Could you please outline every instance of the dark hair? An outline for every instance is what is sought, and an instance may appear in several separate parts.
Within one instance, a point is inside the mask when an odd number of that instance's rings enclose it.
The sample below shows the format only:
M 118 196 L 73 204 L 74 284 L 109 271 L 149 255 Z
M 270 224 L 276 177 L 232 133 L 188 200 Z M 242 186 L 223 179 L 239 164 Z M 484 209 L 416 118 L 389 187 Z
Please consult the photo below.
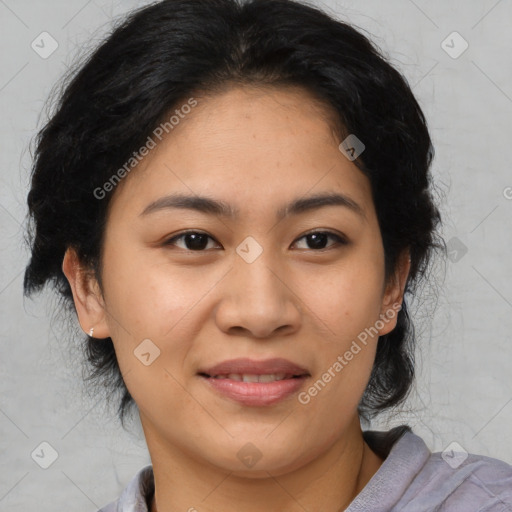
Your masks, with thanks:
M 386 278 L 392 274 L 401 253 L 409 248 L 412 263 L 405 293 L 412 293 L 427 271 L 434 250 L 443 247 L 435 229 L 441 217 L 432 199 L 429 169 L 434 153 L 425 118 L 405 78 L 387 60 L 368 38 L 350 25 L 334 19 L 314 6 L 289 0 L 166 0 L 133 11 L 64 83 L 56 109 L 37 137 L 28 202 L 30 221 L 27 231 L 32 253 L 24 275 L 24 293 L 28 296 L 51 281 L 70 311 L 74 308 L 70 286 L 61 268 L 65 249 L 73 246 L 81 260 L 94 272 L 101 286 L 101 250 L 109 198 L 100 200 L 93 195 L 146 141 L 155 128 L 189 97 L 214 94 L 234 85 L 270 86 L 274 87 L 299 86 L 329 108 L 341 140 L 352 133 L 365 144 L 365 150 L 354 162 L 369 179 L 384 245 Z M 405 300 L 393 331 L 379 338 L 373 371 L 359 406 L 359 415 L 366 420 L 405 401 L 414 380 L 414 330 Z M 87 336 L 83 345 L 91 370 L 88 378 L 122 394 L 118 411 L 121 422 L 133 400 L 120 374 L 111 338 L 99 341 Z

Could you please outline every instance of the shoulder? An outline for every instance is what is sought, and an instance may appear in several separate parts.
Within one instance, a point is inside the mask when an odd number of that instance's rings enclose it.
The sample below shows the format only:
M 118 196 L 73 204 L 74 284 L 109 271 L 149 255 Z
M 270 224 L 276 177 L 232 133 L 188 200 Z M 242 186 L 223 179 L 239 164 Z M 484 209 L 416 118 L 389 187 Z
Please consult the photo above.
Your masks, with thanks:
M 98 510 L 98 512 L 117 512 L 119 499 L 112 502 Z
M 133 477 L 123 490 L 120 497 L 116 500 L 102 507 L 98 512 L 148 512 L 148 500 L 152 497 L 154 490 L 154 478 L 152 465 L 150 464 L 140 469 Z
M 403 425 L 386 432 L 370 431 L 363 432 L 365 439 L 372 449 L 385 460 L 372 478 L 350 505 L 346 512 L 366 512 L 370 510 L 384 512 L 512 512 L 512 466 L 501 460 L 485 456 L 465 452 L 460 445 L 453 443 L 445 451 L 432 453 L 422 438 L 413 432 L 409 426 Z
M 430 510 L 461 512 L 481 511 L 492 512 L 503 512 L 512 510 L 512 465 L 498 459 L 476 454 L 469 454 L 459 449 L 459 451 L 451 449 L 440 452 L 431 453 L 423 466 L 411 483 L 393 511 L 418 510 L 426 510 L 425 505 Z

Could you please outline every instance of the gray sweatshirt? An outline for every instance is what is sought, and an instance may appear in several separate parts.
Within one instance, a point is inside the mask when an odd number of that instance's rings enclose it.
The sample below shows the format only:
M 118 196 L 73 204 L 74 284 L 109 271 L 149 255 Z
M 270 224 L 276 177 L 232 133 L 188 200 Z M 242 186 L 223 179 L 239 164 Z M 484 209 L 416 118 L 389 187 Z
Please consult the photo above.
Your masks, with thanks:
M 344 512 L 512 512 L 512 466 L 498 459 L 467 453 L 457 444 L 450 445 L 444 452 L 432 453 L 421 438 L 412 432 L 406 424 L 385 432 L 373 431 L 362 432 L 365 440 L 372 449 L 385 460 L 367 484 L 349 505 Z M 139 470 L 123 491 L 119 498 L 97 512 L 148 512 L 148 507 L 154 492 L 154 481 L 151 464 Z

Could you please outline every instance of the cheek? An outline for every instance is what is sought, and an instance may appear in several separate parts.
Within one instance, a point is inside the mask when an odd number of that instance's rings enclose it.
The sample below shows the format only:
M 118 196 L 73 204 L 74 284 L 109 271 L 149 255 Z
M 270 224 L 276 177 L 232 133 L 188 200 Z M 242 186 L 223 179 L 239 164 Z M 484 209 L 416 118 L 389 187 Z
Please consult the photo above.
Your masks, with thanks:
M 332 339 L 345 340 L 355 337 L 366 328 L 374 324 L 379 317 L 381 306 L 381 296 L 380 292 L 382 285 L 381 277 L 374 262 L 363 265 L 344 265 L 337 269 L 327 272 L 324 276 L 314 279 L 309 288 L 303 291 L 306 302 L 319 319 L 323 321 Z
M 204 293 L 203 287 L 208 287 L 208 280 L 201 285 L 191 280 L 189 275 L 167 264 L 154 265 L 127 252 L 122 255 L 112 252 L 105 255 L 106 276 L 105 287 L 108 291 L 107 302 L 111 331 L 117 359 L 128 390 L 140 408 L 150 415 L 158 414 L 159 410 L 171 407 L 175 410 L 189 410 L 193 406 L 183 392 L 181 370 L 200 322 L 190 320 L 196 319 L 200 308 L 194 308 Z
M 117 254 L 113 251 L 105 252 L 105 287 L 108 291 L 107 300 L 108 309 L 119 323 L 135 338 L 154 338 L 159 340 L 179 329 L 185 318 L 215 281 L 214 276 L 205 276 L 192 269 L 172 265 L 166 262 L 156 263 L 142 256 L 143 251 L 131 253 Z
M 316 292 L 310 309 L 317 311 L 321 320 L 316 323 L 320 328 L 327 324 L 324 335 L 317 336 L 318 350 L 316 352 L 317 362 L 315 366 L 316 378 L 306 390 L 303 398 L 315 412 L 318 417 L 328 416 L 335 410 L 339 412 L 355 411 L 369 379 L 373 365 L 379 335 L 374 327 L 380 315 L 379 272 L 366 271 L 364 280 L 354 275 L 354 267 L 337 273 L 324 281 L 324 293 Z M 337 437 L 338 422 L 333 421 L 332 430 L 326 429 L 326 436 Z

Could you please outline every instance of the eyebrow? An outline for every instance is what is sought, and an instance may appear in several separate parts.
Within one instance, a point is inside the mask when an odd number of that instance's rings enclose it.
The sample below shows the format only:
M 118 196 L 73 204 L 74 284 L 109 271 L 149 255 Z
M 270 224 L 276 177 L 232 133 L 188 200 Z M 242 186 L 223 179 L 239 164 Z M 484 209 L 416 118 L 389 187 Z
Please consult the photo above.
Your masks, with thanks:
M 223 201 L 203 196 L 194 195 L 172 194 L 155 200 L 145 207 L 139 216 L 143 216 L 166 209 L 188 209 L 216 216 L 234 219 L 238 217 L 240 213 L 239 209 Z M 343 194 L 337 193 L 324 193 L 296 199 L 279 209 L 276 213 L 276 220 L 280 220 L 291 215 L 295 215 L 323 207 L 330 206 L 340 206 L 345 207 L 366 220 L 366 216 L 363 209 L 359 204 L 349 197 Z

